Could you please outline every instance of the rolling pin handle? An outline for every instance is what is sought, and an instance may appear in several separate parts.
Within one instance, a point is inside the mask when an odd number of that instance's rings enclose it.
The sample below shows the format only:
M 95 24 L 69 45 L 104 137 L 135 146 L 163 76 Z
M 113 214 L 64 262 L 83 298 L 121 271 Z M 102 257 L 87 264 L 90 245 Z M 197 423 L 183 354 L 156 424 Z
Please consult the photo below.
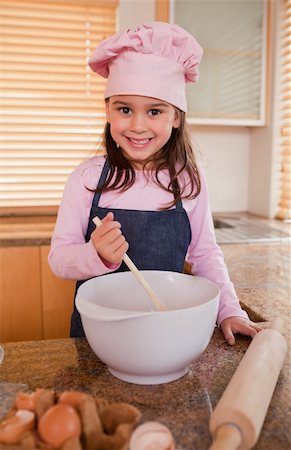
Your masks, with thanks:
M 241 445 L 242 439 L 241 433 L 238 427 L 234 424 L 224 424 L 218 428 L 216 433 L 212 444 L 209 450 L 235 450 L 239 449 L 240 445 Z

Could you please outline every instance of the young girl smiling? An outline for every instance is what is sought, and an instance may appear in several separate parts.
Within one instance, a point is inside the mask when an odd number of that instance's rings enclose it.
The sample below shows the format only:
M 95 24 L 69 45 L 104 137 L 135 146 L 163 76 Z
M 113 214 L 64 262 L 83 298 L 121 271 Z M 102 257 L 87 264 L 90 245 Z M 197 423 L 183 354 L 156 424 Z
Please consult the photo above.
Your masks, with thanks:
M 202 50 L 195 38 L 179 26 L 158 22 L 152 22 L 117 34 L 103 41 L 95 50 L 89 62 L 93 71 L 108 79 L 104 97 L 107 121 L 104 133 L 103 146 L 106 151 L 106 156 L 96 156 L 80 164 L 70 176 L 65 188 L 51 244 L 49 259 L 50 266 L 57 276 L 77 280 L 77 287 L 87 279 L 108 273 L 128 270 L 122 260 L 126 251 L 140 270 L 162 270 L 182 272 L 186 256 L 194 274 L 212 280 L 220 289 L 220 302 L 217 321 L 228 343 L 234 345 L 234 333 L 241 333 L 253 337 L 260 329 L 241 308 L 226 268 L 221 250 L 217 244 L 209 204 L 207 187 L 203 171 L 197 165 L 185 119 L 186 108 L 185 83 L 197 81 L 199 64 L 202 56 Z M 84 336 L 79 314 L 74 306 L 71 324 L 71 336 Z M 102 225 L 96 228 L 92 220 L 96 215 L 102 219 Z

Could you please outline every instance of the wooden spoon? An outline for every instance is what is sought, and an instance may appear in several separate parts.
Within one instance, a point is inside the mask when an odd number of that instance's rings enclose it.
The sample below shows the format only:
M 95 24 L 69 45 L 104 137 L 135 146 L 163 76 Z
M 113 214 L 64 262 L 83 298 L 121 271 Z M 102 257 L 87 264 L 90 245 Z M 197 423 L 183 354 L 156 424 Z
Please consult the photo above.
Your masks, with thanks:
M 133 262 L 125 252 L 123 259 L 124 262 L 145 290 L 158 310 L 163 311 L 167 310 L 166 309 L 162 302 L 160 300 L 156 293 L 153 290 L 141 273 L 137 268 Z M 94 225 L 95 224 L 98 228 L 102 223 L 102 222 L 98 216 L 97 216 L 93 218 Z

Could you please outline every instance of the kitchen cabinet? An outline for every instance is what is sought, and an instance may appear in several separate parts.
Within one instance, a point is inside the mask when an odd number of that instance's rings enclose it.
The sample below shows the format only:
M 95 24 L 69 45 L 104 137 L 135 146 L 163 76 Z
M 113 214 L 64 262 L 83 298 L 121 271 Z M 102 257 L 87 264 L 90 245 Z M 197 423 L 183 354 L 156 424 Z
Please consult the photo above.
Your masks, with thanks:
M 70 319 L 72 311 L 75 286 L 75 282 L 71 280 L 66 280 L 56 277 L 52 272 L 48 264 L 47 259 L 50 247 L 49 245 L 42 245 L 40 249 L 41 284 L 42 297 L 43 331 L 43 338 L 47 339 L 65 337 L 69 337 L 70 325 Z
M 227 1 L 223 0 L 169 0 L 169 9 L 168 20 L 181 26 L 195 36 L 203 48 L 204 53 L 200 66 L 200 74 L 198 83 L 186 85 L 188 108 L 187 116 L 189 124 L 261 126 L 265 124 L 267 87 L 268 40 L 269 2 L 265 0 L 256 0 L 252 1 L 238 0 Z M 156 15 L 157 20 L 165 20 L 165 0 L 157 0 Z
M 11 340 L 16 341 L 38 339 L 42 339 L 42 316 L 41 293 L 41 277 L 39 261 L 39 248 L 36 246 L 28 246 L 26 247 L 0 247 L 0 254 L 0 341 L 4 342 Z
M 72 308 L 75 285 L 74 281 L 60 279 L 54 276 L 48 265 L 47 258 L 49 250 L 49 245 L 33 245 L 29 246 L 8 246 L 0 247 L 0 342 L 60 338 L 69 336 L 70 318 Z

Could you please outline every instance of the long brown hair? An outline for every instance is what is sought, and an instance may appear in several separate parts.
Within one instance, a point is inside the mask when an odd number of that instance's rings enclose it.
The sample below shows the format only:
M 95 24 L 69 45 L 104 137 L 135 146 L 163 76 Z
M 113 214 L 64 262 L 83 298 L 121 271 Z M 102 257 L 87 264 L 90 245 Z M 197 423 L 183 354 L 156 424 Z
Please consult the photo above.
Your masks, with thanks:
M 150 160 L 145 162 L 143 169 L 146 177 L 151 176 L 154 182 L 164 190 L 173 194 L 174 198 L 172 202 L 163 209 L 168 209 L 175 205 L 179 200 L 184 198 L 193 199 L 200 193 L 201 187 L 201 181 L 188 131 L 184 112 L 175 108 L 180 120 L 180 127 L 172 129 L 171 135 L 168 141 Z M 119 190 L 124 191 L 128 189 L 134 184 L 135 180 L 134 161 L 132 162 L 125 158 L 123 154 L 117 146 L 111 135 L 109 122 L 107 123 L 103 135 L 103 148 L 105 148 L 110 164 L 109 174 L 104 184 L 97 191 Z M 168 186 L 163 185 L 159 178 L 159 172 L 166 169 L 169 171 L 170 179 Z M 188 177 L 180 177 L 184 170 L 188 175 Z

